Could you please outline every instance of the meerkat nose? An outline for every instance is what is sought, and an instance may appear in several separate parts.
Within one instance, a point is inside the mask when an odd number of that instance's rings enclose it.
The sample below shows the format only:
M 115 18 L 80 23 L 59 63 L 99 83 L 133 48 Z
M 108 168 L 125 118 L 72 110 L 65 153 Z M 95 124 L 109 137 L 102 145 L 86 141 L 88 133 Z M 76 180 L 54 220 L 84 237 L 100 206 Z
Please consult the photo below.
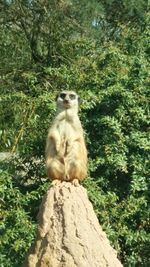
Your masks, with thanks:
M 64 103 L 67 103 L 65 104 L 69 103 L 69 100 L 68 99 L 64 99 Z

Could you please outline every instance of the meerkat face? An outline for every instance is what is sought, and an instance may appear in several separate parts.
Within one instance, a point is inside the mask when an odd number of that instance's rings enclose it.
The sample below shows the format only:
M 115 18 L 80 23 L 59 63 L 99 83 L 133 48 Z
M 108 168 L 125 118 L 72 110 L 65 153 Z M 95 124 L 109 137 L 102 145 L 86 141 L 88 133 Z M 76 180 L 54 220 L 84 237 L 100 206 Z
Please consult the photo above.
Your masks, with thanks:
M 79 103 L 79 96 L 75 93 L 77 92 L 71 91 L 63 91 L 61 92 L 60 92 L 56 99 L 57 105 L 59 107 L 67 109 L 74 107 L 78 107 Z

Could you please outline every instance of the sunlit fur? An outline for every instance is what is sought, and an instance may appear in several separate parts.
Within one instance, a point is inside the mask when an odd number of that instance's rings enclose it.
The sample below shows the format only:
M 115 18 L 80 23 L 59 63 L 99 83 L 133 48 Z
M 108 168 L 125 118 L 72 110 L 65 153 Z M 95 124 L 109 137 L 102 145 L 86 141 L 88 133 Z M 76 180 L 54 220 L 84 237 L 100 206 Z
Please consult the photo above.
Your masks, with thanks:
M 87 152 L 84 139 L 82 126 L 78 116 L 78 107 L 79 97 L 75 92 L 71 91 L 62 91 L 58 96 L 56 100 L 57 105 L 57 109 L 56 116 L 49 130 L 46 145 L 46 168 L 48 177 L 53 180 L 57 179 L 63 181 L 73 181 L 74 179 L 81 180 L 85 178 L 87 174 Z M 68 94 L 75 94 L 75 99 L 70 99 Z M 65 99 L 61 99 L 60 95 L 62 93 L 66 94 Z

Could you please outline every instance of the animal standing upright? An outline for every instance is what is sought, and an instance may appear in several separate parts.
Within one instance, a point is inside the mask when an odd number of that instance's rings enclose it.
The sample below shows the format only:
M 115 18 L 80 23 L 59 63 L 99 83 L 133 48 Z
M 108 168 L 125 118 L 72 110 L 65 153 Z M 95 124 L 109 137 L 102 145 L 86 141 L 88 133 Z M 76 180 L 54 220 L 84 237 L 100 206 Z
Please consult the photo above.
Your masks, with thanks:
M 87 173 L 87 152 L 85 144 L 83 131 L 82 126 L 80 120 L 78 116 L 79 100 L 79 96 L 73 91 L 62 91 L 56 98 L 57 109 L 55 118 L 49 130 L 46 143 L 46 168 L 48 177 L 56 182 L 61 181 L 68 181 L 73 182 L 76 186 L 78 183 L 78 181 L 82 180 L 86 177 Z

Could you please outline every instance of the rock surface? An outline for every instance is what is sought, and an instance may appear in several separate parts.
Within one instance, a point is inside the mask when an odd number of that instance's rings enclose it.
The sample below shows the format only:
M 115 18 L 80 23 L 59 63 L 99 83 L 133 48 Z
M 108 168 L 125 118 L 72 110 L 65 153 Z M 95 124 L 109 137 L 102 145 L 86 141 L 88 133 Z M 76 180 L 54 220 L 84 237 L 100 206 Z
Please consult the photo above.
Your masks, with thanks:
M 43 199 L 38 216 L 39 222 L 37 237 L 25 260 L 24 267 L 106 267 L 119 267 L 123 266 L 117 258 L 116 252 L 110 245 L 105 233 L 103 232 L 93 209 L 92 205 L 88 199 L 86 191 L 81 185 L 75 186 L 68 182 L 62 182 L 61 184 L 51 187 Z

